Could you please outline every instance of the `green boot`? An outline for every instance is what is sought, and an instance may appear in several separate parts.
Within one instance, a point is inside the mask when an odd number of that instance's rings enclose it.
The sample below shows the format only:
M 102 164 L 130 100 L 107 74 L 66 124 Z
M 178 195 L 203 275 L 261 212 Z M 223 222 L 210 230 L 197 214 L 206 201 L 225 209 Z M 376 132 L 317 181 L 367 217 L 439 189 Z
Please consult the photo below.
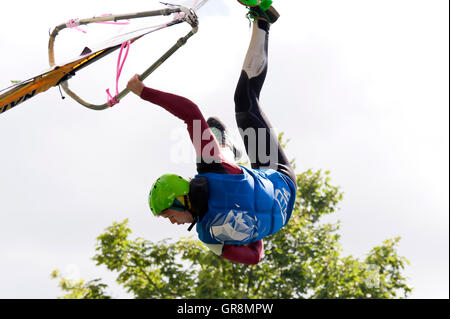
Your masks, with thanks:
M 267 11 L 271 6 L 273 2 L 272 0 L 262 0 L 259 5 L 259 6 L 262 10 L 263 11 Z
M 252 7 L 257 6 L 260 4 L 261 0 L 239 0 L 237 1 L 244 5 L 248 7 Z
M 254 7 L 250 7 L 248 12 L 247 17 L 252 20 L 262 20 L 266 21 L 271 24 L 275 23 L 278 19 L 280 15 L 272 5 L 272 0 L 262 0 L 260 4 L 259 5 Z

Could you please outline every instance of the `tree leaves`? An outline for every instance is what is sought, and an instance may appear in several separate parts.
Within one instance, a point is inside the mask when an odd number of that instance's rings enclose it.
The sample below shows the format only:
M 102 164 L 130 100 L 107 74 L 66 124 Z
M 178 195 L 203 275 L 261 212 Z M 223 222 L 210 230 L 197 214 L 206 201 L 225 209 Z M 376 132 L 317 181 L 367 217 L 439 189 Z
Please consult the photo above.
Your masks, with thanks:
M 175 242 L 168 239 L 154 243 L 141 238 L 129 239 L 132 232 L 128 225 L 128 220 L 111 225 L 97 238 L 96 253 L 93 259 L 97 264 L 106 266 L 109 270 L 118 272 L 117 282 L 136 298 L 341 298 L 393 298 L 406 297 L 413 291 L 407 284 L 402 272 L 408 262 L 404 257 L 398 256 L 396 249 L 400 239 L 389 239 L 371 250 L 365 259 L 361 261 L 351 256 L 343 257 L 339 241 L 339 224 L 320 224 L 321 217 L 335 212 L 343 196 L 338 187 L 330 185 L 329 172 L 309 170 L 297 176 L 298 194 L 295 208 L 288 225 L 276 234 L 265 239 L 265 255 L 259 265 L 249 266 L 230 262 L 219 257 L 211 252 L 199 241 L 191 237 Z M 63 298 L 110 298 L 105 292 L 107 286 L 98 279 L 87 282 L 70 282 L 63 278 L 55 271 L 52 278 L 59 279 L 60 288 L 67 293 Z
M 230 262 L 210 252 L 200 241 L 190 237 L 174 242 L 168 239 L 153 243 L 142 238 L 130 239 L 132 232 L 128 225 L 128 220 L 111 225 L 97 238 L 96 253 L 93 258 L 97 265 L 118 273 L 117 282 L 136 298 L 259 298 L 406 298 L 412 291 L 401 271 L 409 264 L 407 259 L 398 255 L 396 251 L 400 238 L 388 239 L 379 246 L 373 248 L 363 261 L 350 256 L 343 257 L 340 245 L 339 224 L 320 224 L 321 217 L 336 212 L 343 195 L 339 188 L 330 184 L 331 180 L 329 171 L 307 171 L 296 176 L 298 188 L 295 207 L 288 225 L 277 233 L 264 239 L 265 243 L 265 255 L 258 265 L 249 266 Z M 98 279 L 87 282 L 83 280 L 75 281 L 61 277 L 58 271 L 53 271 L 52 278 L 59 280 L 59 286 L 66 294 L 63 298 L 89 299 L 110 298 L 106 293 L 107 286 Z M 283 134 L 279 134 L 279 141 L 284 148 L 290 140 L 283 142 Z M 295 168 L 295 159 L 291 162 Z

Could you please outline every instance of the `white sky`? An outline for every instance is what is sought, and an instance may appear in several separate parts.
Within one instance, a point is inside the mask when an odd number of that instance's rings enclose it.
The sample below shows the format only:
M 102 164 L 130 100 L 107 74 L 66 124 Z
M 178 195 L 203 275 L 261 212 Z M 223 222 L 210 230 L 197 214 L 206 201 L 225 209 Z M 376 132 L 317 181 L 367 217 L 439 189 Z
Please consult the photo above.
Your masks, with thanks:
M 326 221 L 340 220 L 344 253 L 363 258 L 372 248 L 388 238 L 402 236 L 398 252 L 412 262 L 405 273 L 414 287 L 413 298 L 449 298 L 448 171 L 449 4 L 447 0 L 309 1 L 274 1 L 282 16 L 271 30 L 269 72 L 261 98 L 264 109 L 276 128 L 291 139 L 288 154 L 296 158 L 298 173 L 309 168 L 331 170 L 332 183 L 341 186 L 345 196 L 338 213 Z M 156 241 L 167 237 L 176 238 L 188 235 L 185 226 L 174 226 L 151 216 L 146 201 L 149 188 L 156 177 L 169 171 L 188 177 L 195 175 L 195 166 L 190 155 L 190 145 L 183 123 L 157 107 L 130 95 L 113 109 L 100 112 L 85 109 L 68 98 L 61 100 L 58 90 L 54 88 L 0 115 L 0 268 L 0 298 L 54 298 L 62 294 L 49 276 L 53 269 L 59 269 L 67 275 L 89 279 L 100 277 L 111 283 L 114 297 L 128 297 L 114 282 L 114 276 L 93 263 L 95 238 L 114 221 L 129 219 L 134 235 Z M 146 81 L 149 86 L 186 96 L 197 103 L 206 116 L 219 115 L 235 133 L 233 96 L 250 35 L 244 9 L 232 0 L 211 0 L 202 13 L 199 34 Z M 45 0 L 3 3 L 0 33 L 0 87 L 9 87 L 9 80 L 24 79 L 47 68 L 48 30 L 71 18 L 83 18 L 106 13 L 125 13 L 159 8 L 157 1 L 86 1 L 66 2 Z M 189 28 L 177 27 L 167 33 L 148 37 L 133 45 L 122 76 L 122 87 L 132 74 L 141 72 Z M 106 98 L 105 88 L 114 89 L 116 53 L 81 73 L 71 82 L 79 93 L 103 103 Z M 83 47 L 77 46 L 84 36 L 80 32 L 68 30 L 57 39 L 58 52 L 79 54 Z

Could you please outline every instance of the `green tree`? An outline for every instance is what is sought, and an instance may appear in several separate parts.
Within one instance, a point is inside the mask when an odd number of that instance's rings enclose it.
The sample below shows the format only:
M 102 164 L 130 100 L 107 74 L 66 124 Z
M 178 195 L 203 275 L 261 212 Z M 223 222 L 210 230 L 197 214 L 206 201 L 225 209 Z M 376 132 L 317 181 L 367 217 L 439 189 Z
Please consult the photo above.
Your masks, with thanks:
M 342 199 L 342 194 L 338 187 L 330 185 L 329 172 L 309 170 L 297 176 L 298 191 L 296 205 L 290 221 L 280 232 L 265 239 L 265 255 L 258 265 L 249 266 L 230 262 L 219 257 L 212 253 L 198 240 L 191 237 L 182 239 L 177 242 L 166 240 L 154 243 L 141 238 L 134 239 L 130 238 L 132 232 L 128 226 L 128 221 L 116 222 L 97 238 L 96 253 L 93 258 L 96 263 L 118 273 L 117 281 L 125 290 L 136 298 L 406 298 L 412 291 L 401 272 L 409 262 L 404 258 L 398 255 L 396 251 L 400 238 L 388 239 L 379 246 L 372 249 L 363 260 L 348 256 L 342 256 L 342 249 L 339 243 L 340 237 L 338 233 L 340 224 L 320 223 L 322 217 L 336 212 L 337 206 Z M 108 287 L 98 279 L 87 282 L 83 281 L 73 282 L 63 278 L 55 271 L 52 277 L 59 280 L 59 285 L 66 294 L 63 298 L 109 298 L 106 292 Z

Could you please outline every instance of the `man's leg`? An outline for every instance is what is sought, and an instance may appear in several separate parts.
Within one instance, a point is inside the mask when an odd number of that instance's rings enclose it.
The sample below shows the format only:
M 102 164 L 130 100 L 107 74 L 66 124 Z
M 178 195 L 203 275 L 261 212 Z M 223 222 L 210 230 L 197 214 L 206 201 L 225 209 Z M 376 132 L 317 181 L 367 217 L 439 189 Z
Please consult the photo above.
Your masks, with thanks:
M 278 137 L 260 106 L 259 101 L 260 93 L 267 73 L 268 57 L 268 41 L 270 25 L 267 21 L 260 20 L 253 21 L 253 31 L 252 36 L 239 81 L 235 93 L 235 107 L 237 124 L 240 130 L 252 168 L 272 168 L 290 177 L 296 186 L 296 176 L 294 171 L 290 164 L 288 159 L 278 141 Z

